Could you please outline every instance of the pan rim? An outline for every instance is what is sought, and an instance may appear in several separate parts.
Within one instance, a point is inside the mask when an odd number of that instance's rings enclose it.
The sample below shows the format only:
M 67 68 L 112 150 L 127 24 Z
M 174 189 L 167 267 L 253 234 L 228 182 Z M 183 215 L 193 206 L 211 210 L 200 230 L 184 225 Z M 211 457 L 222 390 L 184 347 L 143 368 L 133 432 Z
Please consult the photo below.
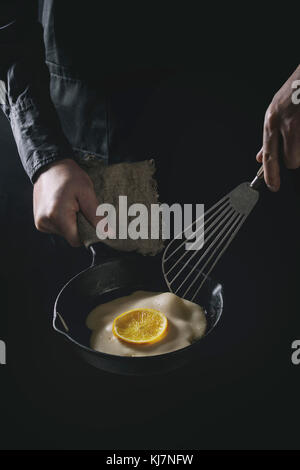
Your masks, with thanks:
M 61 295 L 71 282 L 86 272 L 97 268 L 99 265 L 93 265 L 84 269 L 71 278 L 61 289 L 58 294 L 55 301 L 53 313 L 52 324 L 53 329 L 58 333 L 62 335 L 78 347 L 90 353 L 95 354 L 99 357 L 105 357 L 106 359 L 115 360 L 126 362 L 134 360 L 136 362 L 149 361 L 154 359 L 174 357 L 174 356 L 179 355 L 201 343 L 201 341 L 208 337 L 211 332 L 216 328 L 222 316 L 224 304 L 224 290 L 223 286 L 219 281 L 215 281 L 218 285 L 220 290 L 219 294 L 220 298 L 220 307 L 221 313 L 217 319 L 213 327 L 209 329 L 207 333 L 205 333 L 203 337 L 197 339 L 189 345 L 179 349 L 162 354 L 142 356 L 125 356 L 101 352 L 93 349 L 80 343 L 73 338 L 66 332 L 60 329 L 56 325 L 56 320 L 59 313 L 57 309 L 57 305 Z M 108 258 L 107 261 L 108 262 L 115 258 Z M 207 280 L 212 281 L 212 277 L 208 277 Z

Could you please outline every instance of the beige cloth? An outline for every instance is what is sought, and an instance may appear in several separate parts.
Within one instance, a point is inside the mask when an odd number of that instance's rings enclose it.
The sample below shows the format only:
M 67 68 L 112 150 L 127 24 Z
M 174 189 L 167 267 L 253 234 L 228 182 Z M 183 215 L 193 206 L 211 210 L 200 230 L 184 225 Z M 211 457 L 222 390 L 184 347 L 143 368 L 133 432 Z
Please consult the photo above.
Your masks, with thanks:
M 163 242 L 160 234 L 160 239 L 156 240 L 151 238 L 134 240 L 127 238 L 126 240 L 118 239 L 119 196 L 127 195 L 127 202 L 128 208 L 131 204 L 138 203 L 142 203 L 148 208 L 148 225 L 150 234 L 150 208 L 153 203 L 158 204 L 157 184 L 154 177 L 155 169 L 154 160 L 148 160 L 140 162 L 126 163 L 120 163 L 111 165 L 107 165 L 100 161 L 95 156 L 87 156 L 84 160 L 80 160 L 79 164 L 90 176 L 94 184 L 95 190 L 99 204 L 104 203 L 110 203 L 115 207 L 117 216 L 117 239 L 98 240 L 95 228 L 87 221 L 81 213 L 78 214 L 78 226 L 80 238 L 86 247 L 94 243 L 101 242 L 115 249 L 122 251 L 135 251 L 144 255 L 155 255 L 163 249 Z M 130 220 L 136 217 L 128 217 L 128 225 Z

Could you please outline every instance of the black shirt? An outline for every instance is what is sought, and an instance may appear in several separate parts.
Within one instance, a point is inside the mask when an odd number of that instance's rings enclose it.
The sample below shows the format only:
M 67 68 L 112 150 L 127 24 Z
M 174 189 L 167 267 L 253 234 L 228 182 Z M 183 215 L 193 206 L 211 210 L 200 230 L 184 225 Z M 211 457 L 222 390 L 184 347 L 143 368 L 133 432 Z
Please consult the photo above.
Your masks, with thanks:
M 75 151 L 80 154 L 91 153 L 107 161 L 114 162 L 129 158 L 122 146 L 151 94 L 172 67 L 173 56 L 180 46 L 180 30 L 173 23 L 169 11 L 158 6 L 154 9 L 151 4 L 132 5 L 108 2 L 101 2 L 89 0 L 82 1 L 54 0 L 38 1 L 6 0 L 1 7 L 0 51 L 1 107 L 10 121 L 13 133 L 24 168 L 32 180 L 43 166 L 61 158 L 73 157 Z

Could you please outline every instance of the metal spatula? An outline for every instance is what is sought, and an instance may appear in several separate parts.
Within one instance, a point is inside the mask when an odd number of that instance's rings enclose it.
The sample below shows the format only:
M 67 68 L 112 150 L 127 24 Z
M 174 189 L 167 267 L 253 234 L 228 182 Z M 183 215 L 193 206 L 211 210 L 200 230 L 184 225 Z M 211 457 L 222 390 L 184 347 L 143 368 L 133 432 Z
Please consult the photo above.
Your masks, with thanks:
M 169 243 L 164 252 L 162 259 L 162 268 L 164 276 L 170 291 L 183 298 L 189 300 L 194 301 L 203 285 L 213 269 L 232 241 L 259 199 L 259 194 L 258 189 L 262 182 L 264 174 L 262 166 L 251 183 L 242 183 L 224 197 L 212 207 L 201 217 L 190 226 L 201 223 L 196 232 L 204 229 L 204 244 L 202 248 L 198 250 L 185 250 L 186 240 L 182 233 L 178 235 Z

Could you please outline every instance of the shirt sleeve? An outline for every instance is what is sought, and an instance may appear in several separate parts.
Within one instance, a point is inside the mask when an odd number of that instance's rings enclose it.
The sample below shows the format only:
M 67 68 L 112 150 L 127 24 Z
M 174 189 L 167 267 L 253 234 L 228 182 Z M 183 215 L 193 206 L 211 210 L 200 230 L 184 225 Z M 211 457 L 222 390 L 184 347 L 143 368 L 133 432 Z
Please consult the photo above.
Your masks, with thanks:
M 45 57 L 42 26 L 38 21 L 38 2 L 33 0 L 2 0 L 0 9 L 0 106 L 9 120 L 23 166 L 33 183 L 38 173 L 45 165 L 64 158 L 73 158 L 72 149 L 62 130 L 60 123 L 50 96 L 50 79 Z

